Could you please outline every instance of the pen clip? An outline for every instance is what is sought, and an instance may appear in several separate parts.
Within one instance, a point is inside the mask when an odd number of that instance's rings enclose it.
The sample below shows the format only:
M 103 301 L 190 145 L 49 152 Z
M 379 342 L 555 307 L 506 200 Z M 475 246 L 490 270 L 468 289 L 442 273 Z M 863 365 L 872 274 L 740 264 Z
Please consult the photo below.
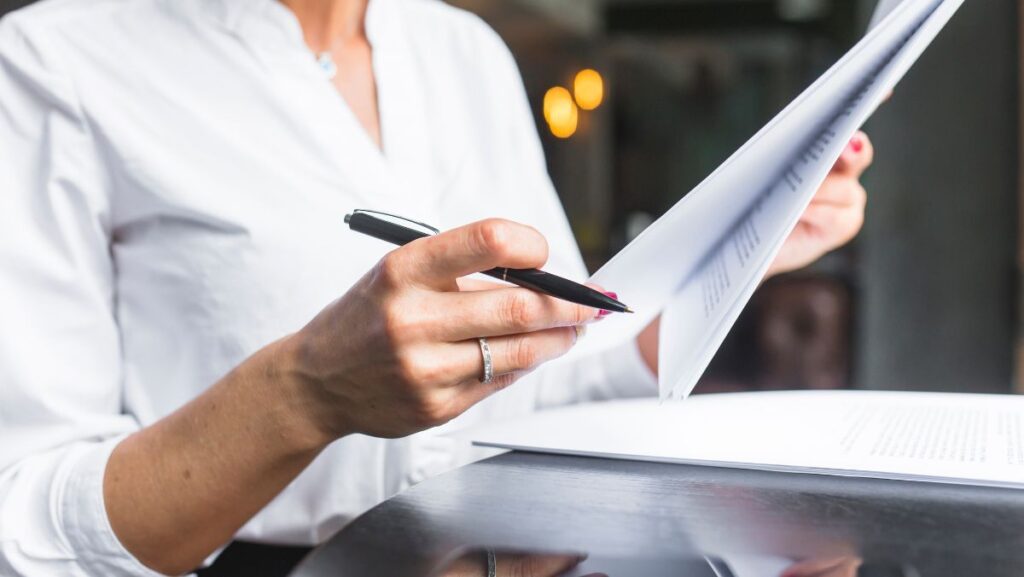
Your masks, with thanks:
M 394 214 L 378 211 L 366 209 L 355 209 L 351 214 L 362 213 L 377 217 L 386 217 L 400 221 L 400 224 L 407 224 L 416 225 L 432 235 L 440 234 L 440 230 L 427 224 Z

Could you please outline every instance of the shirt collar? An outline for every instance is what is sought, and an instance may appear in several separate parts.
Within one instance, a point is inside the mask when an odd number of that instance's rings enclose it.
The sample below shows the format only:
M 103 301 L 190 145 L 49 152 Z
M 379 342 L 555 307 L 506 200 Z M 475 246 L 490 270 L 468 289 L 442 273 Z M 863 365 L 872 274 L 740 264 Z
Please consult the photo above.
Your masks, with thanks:
M 294 46 L 305 46 L 301 26 L 292 12 L 278 0 L 210 0 L 214 7 L 214 16 L 227 30 L 247 40 L 255 41 L 262 44 L 281 42 Z M 395 24 L 394 0 L 369 0 L 365 24 L 368 40 L 376 50 L 384 46 L 388 28 Z

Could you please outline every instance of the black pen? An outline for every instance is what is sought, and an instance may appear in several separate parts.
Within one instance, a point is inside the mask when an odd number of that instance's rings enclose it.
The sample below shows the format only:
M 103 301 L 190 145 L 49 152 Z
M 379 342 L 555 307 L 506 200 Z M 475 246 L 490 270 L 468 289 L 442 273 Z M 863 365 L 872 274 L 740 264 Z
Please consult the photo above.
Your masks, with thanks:
M 560 299 L 594 308 L 616 312 L 633 313 L 628 307 L 619 301 L 589 287 L 537 269 L 495 268 L 482 273 L 489 276 Z M 390 214 L 365 210 L 356 210 L 344 217 L 351 230 L 401 246 L 418 239 L 440 233 L 437 229 L 428 225 Z M 419 230 L 395 222 L 418 226 Z

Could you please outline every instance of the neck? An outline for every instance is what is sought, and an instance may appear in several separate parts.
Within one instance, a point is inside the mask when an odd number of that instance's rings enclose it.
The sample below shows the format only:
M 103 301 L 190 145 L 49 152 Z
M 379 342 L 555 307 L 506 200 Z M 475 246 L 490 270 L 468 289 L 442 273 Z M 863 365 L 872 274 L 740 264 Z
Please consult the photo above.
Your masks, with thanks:
M 369 0 L 279 0 L 295 14 L 302 28 L 306 44 L 315 52 L 331 51 L 338 45 L 353 41 L 365 40 L 365 28 L 364 24 Z

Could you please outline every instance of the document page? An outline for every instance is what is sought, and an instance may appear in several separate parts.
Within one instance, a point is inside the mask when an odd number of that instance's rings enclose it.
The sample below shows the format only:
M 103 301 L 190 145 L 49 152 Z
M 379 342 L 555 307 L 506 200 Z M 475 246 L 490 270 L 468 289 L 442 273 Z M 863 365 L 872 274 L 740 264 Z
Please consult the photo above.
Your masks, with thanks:
M 633 315 L 613 315 L 594 328 L 581 350 L 596 350 L 627 334 L 635 335 L 660 314 L 659 385 L 661 398 L 685 398 L 691 391 L 815 193 L 853 135 L 953 15 L 963 0 L 907 0 L 885 6 L 885 15 L 856 46 L 711 175 L 591 277 L 594 283 L 616 289 L 621 299 L 638 312 Z
M 542 412 L 523 419 L 465 432 L 477 445 L 510 449 L 650 461 L 686 463 L 769 470 L 1024 488 L 1024 397 L 1004 395 L 842 391 L 797 391 L 699 395 L 683 403 L 661 404 L 655 400 L 616 401 Z

